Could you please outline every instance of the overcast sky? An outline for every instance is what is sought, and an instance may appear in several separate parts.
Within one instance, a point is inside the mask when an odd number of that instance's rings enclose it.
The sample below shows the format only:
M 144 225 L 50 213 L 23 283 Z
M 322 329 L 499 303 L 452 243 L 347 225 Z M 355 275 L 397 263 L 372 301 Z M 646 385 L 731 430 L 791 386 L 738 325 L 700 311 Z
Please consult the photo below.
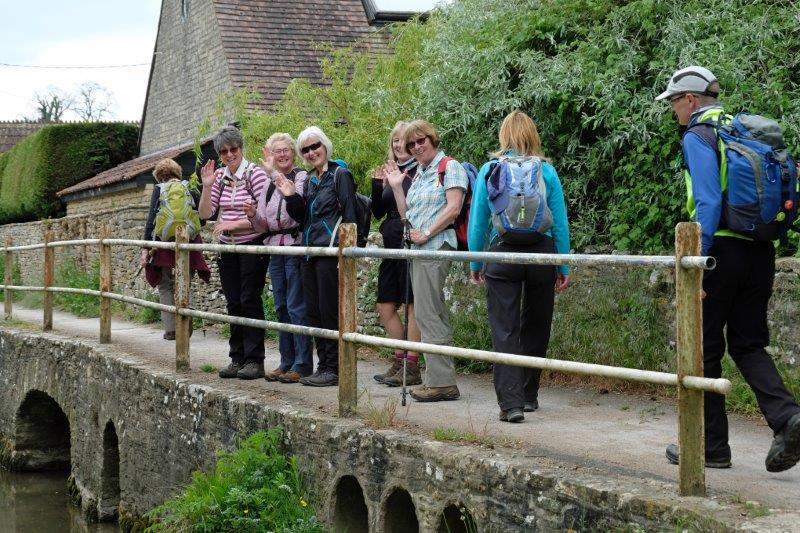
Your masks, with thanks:
M 140 120 L 156 33 L 161 0 L 82 0 L 78 2 L 59 0 L 0 0 L 3 28 L 0 34 L 0 63 L 26 66 L 0 66 L 0 120 L 12 120 L 36 116 L 32 101 L 35 93 L 54 87 L 70 92 L 83 82 L 95 82 L 109 89 L 115 98 L 114 119 Z M 381 10 L 424 10 L 434 6 L 436 0 L 374 0 Z M 130 67 L 93 69 L 85 68 L 35 68 L 31 67 L 86 66 L 139 65 Z M 68 113 L 65 119 L 76 119 L 75 115 Z

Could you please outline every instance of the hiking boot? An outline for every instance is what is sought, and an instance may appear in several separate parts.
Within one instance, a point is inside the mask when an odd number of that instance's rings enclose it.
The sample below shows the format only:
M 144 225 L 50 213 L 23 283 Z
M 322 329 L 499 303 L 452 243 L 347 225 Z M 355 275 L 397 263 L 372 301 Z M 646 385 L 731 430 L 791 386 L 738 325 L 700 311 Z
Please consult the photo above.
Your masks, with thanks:
M 277 381 L 287 384 L 298 383 L 302 377 L 297 371 L 291 370 L 284 373 L 277 377 Z
M 164 340 L 173 341 L 177 338 L 176 337 L 175 331 L 168 331 L 163 334 L 163 338 Z
M 237 378 L 244 380 L 251 380 L 265 377 L 264 376 L 264 371 L 263 362 L 254 362 L 250 361 L 243 365 L 237 373 Z
M 279 379 L 285 372 L 279 367 L 265 374 L 265 380 L 270 382 L 279 381 Z
M 242 364 L 235 362 L 231 362 L 227 367 L 220 370 L 219 375 L 220 378 L 237 378 L 239 370 L 242 368 Z
M 300 378 L 299 381 L 302 385 L 320 387 L 334 386 L 338 385 L 338 375 L 331 371 L 318 371 L 318 372 L 309 376 Z
M 765 461 L 766 470 L 770 472 L 781 472 L 792 468 L 800 459 L 800 412 L 791 417 L 783 429 L 775 436 Z
M 418 362 L 408 360 L 406 367 L 406 385 L 410 386 L 413 385 L 418 385 L 422 383 L 421 373 L 419 367 Z M 383 383 L 390 387 L 402 386 L 403 382 L 403 373 L 402 362 L 401 360 L 400 369 L 395 374 L 384 379 Z
M 460 393 L 458 387 L 454 385 L 455 386 L 437 387 L 432 387 L 422 386 L 410 391 L 410 395 L 416 400 L 420 402 L 432 402 L 456 400 L 460 398 Z
M 523 409 L 517 408 L 513 408 L 508 410 L 500 410 L 499 420 L 504 422 L 517 423 L 524 421 L 524 416 Z
M 533 401 L 524 403 L 523 411 L 526 412 L 534 412 L 538 410 L 539 406 L 538 399 L 534 399 Z
M 723 457 L 713 458 L 706 456 L 705 463 L 705 468 L 710 468 L 723 469 L 731 467 L 731 459 Z M 679 465 L 679 447 L 674 444 L 669 444 L 666 449 L 666 457 L 669 463 L 675 465 Z
M 384 383 L 386 379 L 392 377 L 402 370 L 402 360 L 395 358 L 392 363 L 392 365 L 388 368 L 386 372 L 379 374 L 374 375 L 373 377 L 376 381 L 380 383 Z

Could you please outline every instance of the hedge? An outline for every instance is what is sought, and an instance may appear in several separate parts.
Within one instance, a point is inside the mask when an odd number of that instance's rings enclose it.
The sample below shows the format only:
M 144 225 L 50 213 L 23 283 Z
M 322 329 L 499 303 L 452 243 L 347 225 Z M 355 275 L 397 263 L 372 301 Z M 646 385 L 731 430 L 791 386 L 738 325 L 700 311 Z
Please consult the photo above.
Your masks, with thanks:
M 75 123 L 50 125 L 27 137 L 7 152 L 0 154 L 0 223 L 20 222 L 56 216 L 62 213 L 63 208 L 55 193 L 126 161 L 136 156 L 138 129 L 137 125 L 118 123 Z

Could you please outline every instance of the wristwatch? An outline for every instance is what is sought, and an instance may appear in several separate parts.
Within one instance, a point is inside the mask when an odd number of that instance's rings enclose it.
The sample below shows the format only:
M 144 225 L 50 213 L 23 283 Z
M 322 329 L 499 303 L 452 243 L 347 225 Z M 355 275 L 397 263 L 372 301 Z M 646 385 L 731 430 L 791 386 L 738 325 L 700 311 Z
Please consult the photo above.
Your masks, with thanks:
M 425 235 L 426 239 L 430 239 L 431 235 L 431 233 L 429 229 L 425 229 L 424 231 L 423 229 L 423 234 Z

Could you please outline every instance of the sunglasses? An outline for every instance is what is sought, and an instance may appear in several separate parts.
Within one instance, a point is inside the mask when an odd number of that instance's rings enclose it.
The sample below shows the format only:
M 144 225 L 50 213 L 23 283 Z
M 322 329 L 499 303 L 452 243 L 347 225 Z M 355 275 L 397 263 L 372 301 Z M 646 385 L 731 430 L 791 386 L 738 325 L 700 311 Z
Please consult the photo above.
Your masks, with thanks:
M 319 141 L 315 143 L 301 148 L 300 152 L 304 155 L 308 154 L 310 151 L 319 149 L 322 145 L 322 141 Z
M 415 140 L 409 141 L 405 146 L 406 150 L 409 152 L 416 146 L 420 147 L 423 146 L 428 139 L 428 137 L 427 136 Z
M 229 149 L 228 148 L 224 148 L 219 151 L 219 155 L 224 157 L 228 155 L 229 154 L 233 155 L 237 153 L 240 149 L 240 147 L 233 147 Z
M 669 99 L 670 104 L 671 103 L 674 103 L 680 100 L 686 96 L 687 96 L 687 93 L 683 93 L 674 96 Z

